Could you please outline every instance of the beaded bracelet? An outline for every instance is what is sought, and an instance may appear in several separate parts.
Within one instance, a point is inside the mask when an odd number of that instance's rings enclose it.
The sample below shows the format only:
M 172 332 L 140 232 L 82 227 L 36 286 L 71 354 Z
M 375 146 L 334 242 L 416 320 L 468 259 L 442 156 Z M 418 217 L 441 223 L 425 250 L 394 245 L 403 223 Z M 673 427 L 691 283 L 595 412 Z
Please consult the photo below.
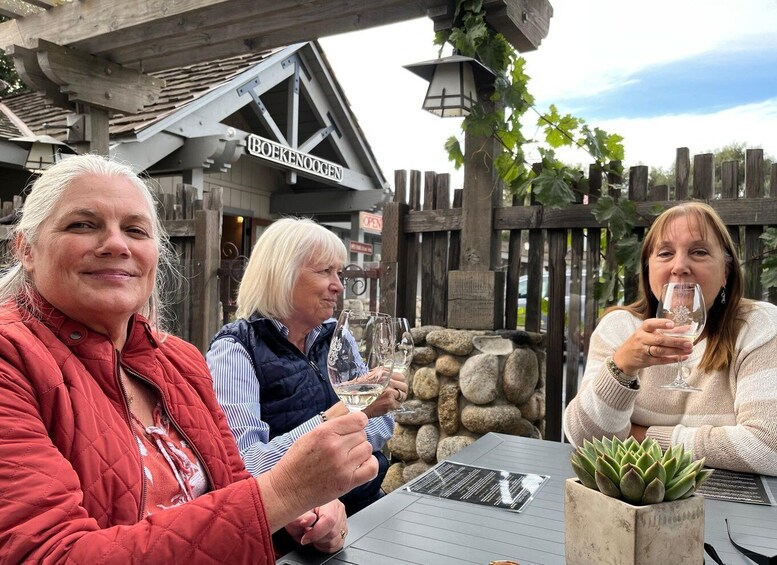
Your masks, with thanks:
M 606 357 L 605 363 L 609 373 L 622 385 L 630 389 L 639 389 L 639 384 L 636 377 L 632 377 L 623 372 L 616 364 L 612 358 L 613 357 Z

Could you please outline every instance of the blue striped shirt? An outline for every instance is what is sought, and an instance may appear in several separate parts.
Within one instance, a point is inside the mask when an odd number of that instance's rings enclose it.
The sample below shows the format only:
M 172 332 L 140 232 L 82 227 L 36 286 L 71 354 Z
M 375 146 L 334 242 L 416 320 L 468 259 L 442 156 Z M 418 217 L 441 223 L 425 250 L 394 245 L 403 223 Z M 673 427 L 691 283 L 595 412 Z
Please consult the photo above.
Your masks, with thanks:
M 228 337 L 215 341 L 205 356 L 213 379 L 214 389 L 248 471 L 255 476 L 268 470 L 278 461 L 298 438 L 322 423 L 321 417 L 316 415 L 288 432 L 269 440 L 269 425 L 261 419 L 260 387 L 249 352 L 237 341 Z M 370 419 L 366 429 L 367 439 L 374 451 L 380 450 L 392 435 L 394 423 L 392 415 L 386 415 Z M 319 326 L 310 332 L 306 338 L 305 349 L 306 355 L 323 328 Z M 272 320 L 284 336 L 288 337 L 288 328 L 276 320 Z

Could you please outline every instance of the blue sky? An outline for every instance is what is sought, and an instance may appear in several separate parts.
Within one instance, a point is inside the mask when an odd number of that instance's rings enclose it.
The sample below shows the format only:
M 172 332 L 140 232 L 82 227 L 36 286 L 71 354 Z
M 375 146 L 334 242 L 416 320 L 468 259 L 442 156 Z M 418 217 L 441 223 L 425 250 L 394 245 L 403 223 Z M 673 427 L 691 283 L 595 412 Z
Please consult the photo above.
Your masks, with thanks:
M 741 105 L 757 103 L 777 96 L 777 41 L 772 45 L 766 44 L 728 52 L 707 52 L 690 57 L 647 67 L 625 77 L 622 84 L 595 95 L 557 100 L 557 105 L 566 107 L 593 122 L 598 120 L 629 117 L 636 118 L 676 114 L 693 114 L 702 115 L 717 112 Z
M 717 149 L 734 142 L 762 148 L 767 156 L 777 157 L 777 0 L 653 0 L 641 3 L 628 0 L 550 0 L 554 10 L 549 33 L 536 51 L 523 54 L 538 109 L 545 112 L 551 103 L 594 126 L 625 136 L 626 165 L 670 166 L 677 147 L 688 147 L 692 155 Z M 442 147 L 449 135 L 460 135 L 460 118 L 441 119 L 420 109 L 427 84 L 401 66 L 437 57 L 431 20 L 422 19 L 323 39 L 321 43 L 388 180 L 392 183 L 394 169 L 416 169 L 452 173 L 452 187 L 461 186 L 462 174 L 453 170 Z M 571 163 L 589 163 L 587 155 L 578 150 L 561 156 Z M 534 124 L 527 124 L 526 134 L 534 135 Z

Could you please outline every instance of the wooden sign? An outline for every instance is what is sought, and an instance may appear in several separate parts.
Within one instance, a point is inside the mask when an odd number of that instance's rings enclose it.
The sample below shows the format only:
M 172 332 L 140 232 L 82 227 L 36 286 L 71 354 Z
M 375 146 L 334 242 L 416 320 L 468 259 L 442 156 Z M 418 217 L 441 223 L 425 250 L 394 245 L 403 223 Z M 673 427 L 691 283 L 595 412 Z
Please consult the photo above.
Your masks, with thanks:
M 349 246 L 350 252 L 355 253 L 359 253 L 367 255 L 373 255 L 373 245 L 371 244 L 355 241 L 350 241 Z

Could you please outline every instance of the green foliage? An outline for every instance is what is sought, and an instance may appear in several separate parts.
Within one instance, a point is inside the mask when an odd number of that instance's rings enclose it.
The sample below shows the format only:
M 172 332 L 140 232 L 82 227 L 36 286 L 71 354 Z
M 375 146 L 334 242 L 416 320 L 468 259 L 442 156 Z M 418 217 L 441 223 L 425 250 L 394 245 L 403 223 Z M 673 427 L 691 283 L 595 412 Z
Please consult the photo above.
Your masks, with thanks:
M 5 88 L 0 88 L 0 93 L 4 96 L 24 92 L 29 90 L 29 88 L 20 78 L 16 72 L 13 61 L 0 52 L 0 79 L 9 86 Z
M 21 80 L 17 73 L 12 60 L 0 52 L 0 79 L 8 85 L 6 88 L 0 88 L 0 94 L 5 96 L 22 92 L 28 91 L 29 87 Z M 0 16 L 0 22 L 7 21 L 8 17 Z
M 762 259 L 762 264 L 761 283 L 766 288 L 773 287 L 777 287 L 777 228 L 769 227 L 764 230 L 760 237 L 764 242 L 764 246 L 767 251 Z
M 529 77 L 525 71 L 525 60 L 519 56 L 502 35 L 494 32 L 486 23 L 482 0 L 457 0 L 452 28 L 435 33 L 435 44 L 442 48 L 449 43 L 459 54 L 475 58 L 497 74 L 488 104 L 477 104 L 462 123 L 462 130 L 470 135 L 495 138 L 500 144 L 500 153 L 492 156 L 495 168 L 510 193 L 521 199 L 531 196 L 541 205 L 557 208 L 565 207 L 579 199 L 579 193 L 586 188 L 587 181 L 580 171 L 563 163 L 557 158 L 554 150 L 565 147 L 578 147 L 588 153 L 605 175 L 622 173 L 621 161 L 624 156 L 622 137 L 588 125 L 584 120 L 569 114 L 561 114 L 553 104 L 546 112 L 541 112 L 534 107 L 535 100 L 528 90 Z M 622 242 L 616 256 L 627 265 L 636 264 L 637 256 L 628 256 L 639 249 L 630 235 L 636 219 L 635 206 L 624 198 L 599 197 L 593 211 Z M 525 146 L 536 141 L 524 134 L 522 121 L 529 109 L 537 114 L 536 123 L 542 135 L 542 146 L 537 148 L 542 160 L 535 170 L 527 160 Z M 444 144 L 450 159 L 457 169 L 464 164 L 461 141 L 451 138 Z M 605 281 L 606 288 L 617 288 L 614 282 Z
M 652 504 L 686 498 L 692 495 L 699 486 L 711 476 L 712 470 L 703 468 L 705 458 L 694 461 L 691 452 L 685 450 L 682 444 L 671 447 L 664 453 L 654 439 L 646 438 L 641 444 L 631 437 L 623 442 L 617 436 L 610 438 L 594 439 L 592 443 L 587 440 L 571 454 L 572 467 L 583 485 L 607 495 L 637 505 Z

